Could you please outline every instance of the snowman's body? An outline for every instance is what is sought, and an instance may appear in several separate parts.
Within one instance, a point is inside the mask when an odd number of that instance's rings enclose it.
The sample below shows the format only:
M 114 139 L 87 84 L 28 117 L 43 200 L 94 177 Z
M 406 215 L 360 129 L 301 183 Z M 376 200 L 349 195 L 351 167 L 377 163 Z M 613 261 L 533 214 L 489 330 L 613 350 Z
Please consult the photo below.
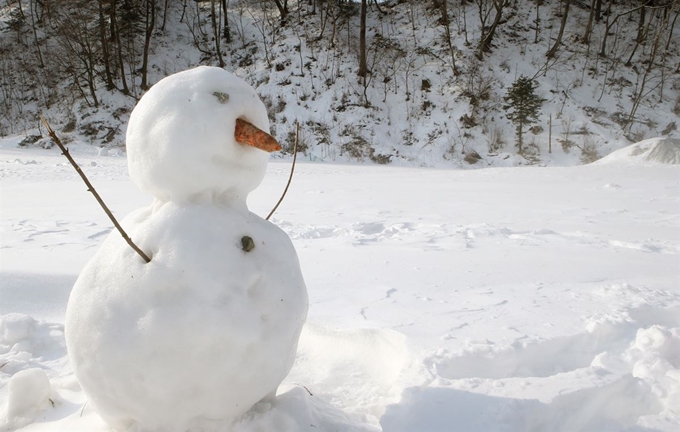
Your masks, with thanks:
M 80 275 L 69 300 L 66 319 L 66 341 L 76 377 L 101 417 L 119 431 L 129 429 L 171 432 L 227 430 L 231 422 L 263 398 L 274 393 L 293 365 L 299 335 L 307 314 L 307 296 L 296 253 L 287 235 L 274 225 L 249 212 L 244 202 L 248 192 L 260 183 L 267 154 L 258 149 L 234 147 L 221 154 L 220 146 L 188 143 L 197 153 L 191 161 L 180 161 L 191 153 L 152 156 L 160 143 L 149 144 L 150 148 L 135 148 L 168 133 L 166 140 L 176 138 L 179 131 L 154 132 L 148 123 L 170 108 L 157 100 L 165 92 L 181 91 L 189 84 L 193 100 L 202 98 L 207 87 L 206 105 L 216 93 L 230 93 L 235 107 L 234 92 L 244 91 L 250 98 L 254 91 L 225 71 L 212 68 L 197 68 L 162 81 L 144 97 L 133 115 L 128 133 L 128 150 L 131 175 L 140 187 L 157 196 L 152 206 L 131 213 L 122 223 L 134 242 L 153 258 L 146 264 L 117 233 L 112 233 Z M 244 116 L 261 128 L 268 127 L 263 106 L 253 98 L 254 111 Z M 230 132 L 233 141 L 233 121 L 245 114 L 239 112 L 216 125 L 214 133 Z M 188 122 L 199 129 L 214 121 L 213 112 Z M 164 168 L 152 165 L 168 163 L 178 176 L 190 174 L 182 185 Z M 243 247 L 242 238 L 251 237 L 253 247 Z M 245 160 L 246 173 L 233 172 Z M 231 182 L 219 176 L 226 165 L 224 176 L 234 178 Z M 197 160 L 205 169 L 190 165 Z M 135 156 L 149 159 L 135 163 Z M 212 89 L 226 81 L 227 87 Z M 237 158 L 239 152 L 245 152 L 245 158 Z

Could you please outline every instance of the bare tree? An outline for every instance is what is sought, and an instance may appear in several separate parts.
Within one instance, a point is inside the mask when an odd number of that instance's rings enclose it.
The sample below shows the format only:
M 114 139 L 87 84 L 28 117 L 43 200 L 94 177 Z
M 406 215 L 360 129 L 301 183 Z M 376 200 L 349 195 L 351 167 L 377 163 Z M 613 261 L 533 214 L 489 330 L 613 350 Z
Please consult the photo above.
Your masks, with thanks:
M 655 14 L 658 15 L 655 35 L 653 41 L 650 54 L 647 60 L 647 64 L 637 86 L 636 90 L 633 94 L 633 103 L 628 117 L 627 128 L 630 131 L 637 110 L 644 99 L 647 96 L 663 83 L 663 79 L 659 80 L 650 90 L 648 87 L 652 79 L 652 75 L 656 65 L 655 62 L 659 51 L 660 41 L 668 22 L 669 14 Z M 664 69 L 662 65 L 661 70 Z
M 92 16 L 97 16 L 94 10 L 89 10 L 85 5 L 72 4 L 62 10 L 59 19 L 59 26 L 57 32 L 57 42 L 61 50 L 60 60 L 64 69 L 68 71 L 73 83 L 74 89 L 80 92 L 88 104 L 98 107 L 99 101 L 96 92 L 96 83 L 98 60 L 100 53 L 96 43 L 97 37 L 93 33 L 89 25 Z M 83 82 L 88 89 L 89 97 L 82 91 Z
M 651 18 L 645 27 L 646 18 L 646 14 L 647 8 L 643 6 L 640 10 L 637 35 L 635 40 L 635 44 L 630 54 L 628 59 L 625 64 L 626 66 L 630 66 L 633 58 L 636 52 L 640 45 L 646 40 L 646 36 L 649 31 L 649 27 L 651 24 L 652 20 Z
M 273 26 L 269 26 L 272 27 L 271 31 L 267 26 L 272 23 L 270 23 L 268 17 L 270 16 L 268 8 L 268 4 L 263 2 L 261 5 L 262 19 L 258 18 L 251 13 L 250 14 L 252 21 L 251 21 L 257 29 L 260 34 L 262 38 L 262 42 L 265 55 L 265 59 L 269 68 L 272 66 L 270 55 L 270 45 L 267 39 L 267 33 L 272 33 L 273 34 Z
M 535 31 L 534 44 L 538 43 L 539 38 L 540 22 L 540 15 L 539 10 L 541 2 L 541 0 L 535 0 L 536 4 L 536 10 L 535 27 Z
M 367 0 L 362 0 L 361 4 L 360 23 L 359 55 L 359 68 L 357 74 L 366 81 L 365 79 L 368 72 L 367 64 L 366 51 L 366 30 Z
M 223 36 L 227 44 L 231 43 L 231 32 L 229 27 L 228 10 L 228 0 L 221 0 L 221 6 L 224 17 Z
M 557 38 L 554 44 L 548 51 L 546 54 L 547 57 L 550 58 L 554 57 L 556 53 L 558 48 L 561 43 L 568 16 L 569 8 L 571 1 L 569 0 L 563 0 L 562 3 L 564 3 L 564 9 L 562 12 L 562 17 L 560 27 Z
M 160 28 L 161 31 L 164 32 L 166 27 L 167 17 L 169 2 L 171 0 L 164 0 L 163 13 L 163 19 L 162 24 Z
M 149 86 L 147 82 L 148 62 L 150 43 L 153 33 L 155 25 L 156 5 L 156 0 L 145 0 L 145 38 L 143 52 L 143 60 L 141 70 L 141 90 L 147 90 Z
M 450 31 L 450 22 L 448 14 L 447 0 L 441 0 L 440 7 L 441 15 L 440 24 L 444 27 L 445 31 L 445 37 L 447 45 L 449 49 L 451 60 L 451 64 L 452 70 L 454 75 L 458 75 L 458 72 L 455 59 L 455 49 L 454 49 Z
M 590 44 L 590 38 L 592 31 L 593 17 L 594 19 L 595 13 L 595 4 L 597 0 L 591 0 L 590 7 L 590 11 L 585 31 L 584 30 L 584 35 L 582 39 L 582 42 L 588 45 Z
M 601 47 L 599 55 L 605 58 L 606 54 L 606 46 L 609 33 L 611 29 L 618 20 L 618 19 L 622 17 L 630 14 L 641 9 L 645 8 L 652 0 L 647 0 L 641 5 L 633 8 L 622 12 L 617 14 L 614 18 L 610 20 L 611 12 L 611 2 L 608 3 L 608 7 L 607 20 L 605 26 L 605 30 L 603 36 Z
M 211 14 L 211 20 L 213 31 L 213 35 L 215 43 L 215 48 L 217 55 L 220 67 L 222 68 L 226 65 L 222 56 L 220 44 L 220 23 L 217 22 L 217 10 L 215 6 L 215 0 L 210 0 Z
M 121 31 L 118 24 L 117 13 L 117 0 L 111 0 L 109 15 L 111 32 L 111 39 L 115 42 L 118 65 L 120 73 L 120 77 L 122 86 L 122 92 L 127 95 L 131 93 L 130 92 L 127 82 L 123 54 L 123 46 L 121 42 Z
M 38 38 L 36 22 L 38 20 L 37 15 L 38 0 L 29 0 L 30 13 L 31 19 L 31 26 L 35 44 L 36 52 L 40 67 L 43 68 L 45 67 L 40 46 L 40 42 Z
M 598 24 L 601 20 L 602 0 L 596 0 L 595 7 L 595 20 Z
M 98 0 L 98 14 L 99 22 L 98 20 L 100 42 L 102 50 L 102 58 L 105 70 L 105 80 L 107 85 L 107 89 L 111 90 L 115 88 L 111 67 L 111 63 L 109 51 L 109 43 L 108 45 L 109 36 L 106 31 L 107 23 L 104 14 L 104 0 Z
M 670 44 L 673 39 L 673 34 L 678 15 L 680 15 L 680 2 L 676 1 L 673 5 L 673 8 L 676 9 L 676 12 L 671 25 L 665 47 L 665 51 L 668 51 Z
M 491 44 L 497 28 L 501 20 L 504 7 L 505 7 L 509 4 L 509 0 L 492 0 L 492 5 L 495 11 L 494 21 L 487 30 L 484 24 L 489 15 L 491 9 L 488 4 L 488 0 L 477 0 L 480 11 L 480 19 L 482 19 L 482 3 L 486 4 L 486 9 L 484 13 L 485 18 L 482 21 L 482 35 L 476 56 L 481 60 L 485 52 L 489 52 L 491 48 Z
M 288 7 L 287 0 L 274 0 L 275 3 L 280 14 L 281 24 L 284 25 L 288 14 L 289 12 Z

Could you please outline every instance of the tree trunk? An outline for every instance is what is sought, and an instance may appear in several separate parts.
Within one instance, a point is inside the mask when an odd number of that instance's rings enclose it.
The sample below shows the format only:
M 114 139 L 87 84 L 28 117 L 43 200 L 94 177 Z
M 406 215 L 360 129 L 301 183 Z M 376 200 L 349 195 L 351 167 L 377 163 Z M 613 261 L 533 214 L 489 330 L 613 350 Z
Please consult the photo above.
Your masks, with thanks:
M 673 39 L 672 38 L 676 21 L 678 17 L 679 14 L 680 16 L 680 8 L 676 13 L 670 28 L 668 38 L 665 47 L 665 51 L 668 51 L 670 44 Z
M 36 24 L 36 19 L 37 13 L 36 9 L 37 5 L 37 1 L 34 8 L 34 0 L 30 0 L 30 8 L 32 28 L 33 31 L 35 44 L 40 68 L 44 68 L 44 64 L 37 33 Z
M 225 63 L 222 56 L 220 42 L 220 35 L 219 24 L 217 23 L 216 16 L 215 0 L 211 0 L 211 19 L 213 30 L 213 34 L 215 41 L 215 46 L 220 67 L 224 69 Z
M 275 3 L 280 14 L 281 25 L 284 25 L 288 14 L 287 1 L 288 0 L 274 0 Z
M 535 37 L 534 44 L 538 43 L 539 35 L 540 19 L 539 10 L 540 4 L 540 0 L 536 0 L 536 6 L 535 33 Z
M 642 81 L 637 92 L 634 93 L 632 108 L 628 118 L 627 128 L 630 132 L 633 123 L 635 114 L 640 104 L 646 95 L 644 92 L 650 74 L 655 66 L 655 60 L 659 50 L 660 41 L 663 31 L 662 29 L 667 26 L 668 16 L 664 19 L 659 19 L 657 30 L 648 62 L 643 75 Z
M 227 44 L 231 44 L 231 34 L 229 26 L 228 15 L 228 0 L 221 0 L 221 5 L 224 16 L 223 36 Z
M 25 15 L 23 9 L 21 0 L 18 0 L 17 2 L 18 10 L 19 8 L 20 18 L 25 18 Z
M 632 13 L 638 10 L 646 7 L 646 5 L 652 0 L 647 0 L 642 5 L 620 13 L 618 14 L 610 21 L 611 9 L 611 1 L 608 5 L 607 16 L 607 21 L 605 31 L 603 37 L 601 48 L 599 55 L 603 57 L 606 56 L 606 44 L 609 32 L 618 19 L 624 16 Z
M 122 45 L 120 37 L 120 32 L 118 27 L 117 18 L 117 0 L 112 0 L 111 5 L 110 14 L 110 18 L 112 31 L 112 35 L 115 40 L 117 47 L 117 54 L 120 71 L 121 75 L 122 87 L 122 92 L 127 96 L 130 92 L 126 78 L 125 67 L 123 57 L 122 49 Z
M 145 26 L 146 26 L 144 47 L 143 52 L 143 58 L 141 74 L 142 78 L 141 83 L 141 90 L 147 90 L 148 88 L 147 78 L 148 66 L 148 57 L 151 37 L 152 37 L 155 24 L 155 16 L 156 0 L 146 0 L 146 5 Z
M 523 153 L 523 137 L 522 139 L 523 131 L 523 123 L 519 122 L 517 126 L 518 149 L 518 153 L 521 154 Z
M 646 13 L 646 9 L 647 8 L 643 7 L 640 10 L 640 15 L 638 25 L 638 30 L 636 40 L 638 42 L 642 42 L 644 38 L 645 30 Z
M 601 20 L 601 14 L 602 0 L 596 0 L 595 7 L 595 20 L 598 24 Z
M 611 3 L 609 3 L 608 6 L 607 20 L 605 24 L 605 29 L 602 40 L 601 49 L 599 54 L 602 58 L 606 56 L 606 45 L 609 31 L 619 17 L 618 14 L 610 23 L 611 7 Z
M 478 49 L 477 58 L 482 61 L 484 52 L 490 51 L 491 43 L 493 38 L 495 34 L 495 31 L 502 17 L 502 13 L 503 9 L 507 4 L 507 0 L 493 0 L 494 6 L 496 10 L 496 14 L 493 22 L 488 32 L 483 36 Z
M 649 23 L 646 30 L 645 27 L 646 8 L 643 7 L 640 11 L 640 16 L 638 24 L 638 30 L 637 35 L 634 46 L 628 59 L 625 64 L 626 66 L 630 66 L 633 58 L 640 44 L 644 42 L 648 29 Z M 650 19 L 650 25 L 652 20 Z
M 441 24 L 444 26 L 445 30 L 446 41 L 448 46 L 451 58 L 451 64 L 453 73 L 457 76 L 458 72 L 455 60 L 455 52 L 451 38 L 450 27 L 450 23 L 448 15 L 447 4 L 447 0 L 442 0 L 440 7 L 441 13 Z
M 100 41 L 102 48 L 102 55 L 104 64 L 105 72 L 105 77 L 108 91 L 115 88 L 113 81 L 111 70 L 109 50 L 108 45 L 108 41 L 106 33 L 106 21 L 104 15 L 103 0 L 98 0 L 99 26 L 99 31 Z
M 366 46 L 366 26 L 367 4 L 367 0 L 362 0 L 361 7 L 360 23 L 359 60 L 359 69 L 357 75 L 365 79 L 368 71 L 367 69 Z
M 315 37 L 314 41 L 317 42 L 323 39 L 323 37 L 328 20 L 330 15 L 328 9 L 327 9 L 325 15 L 324 12 L 323 5 L 319 5 L 319 9 L 320 29 L 317 37 Z M 328 5 L 327 8 L 329 7 Z
M 95 56 L 87 33 L 83 33 L 84 38 L 81 45 L 83 49 L 82 58 L 87 76 L 86 80 L 87 80 L 89 90 L 92 97 L 95 108 L 99 108 L 99 102 L 96 94 L 95 79 Z
M 465 46 L 469 46 L 468 33 L 467 29 L 466 10 L 466 5 L 462 5 L 463 25 L 463 31 L 465 39 Z
M 167 19 L 167 13 L 169 0 L 165 0 L 164 4 L 163 15 L 163 19 L 162 24 L 160 29 L 163 33 L 165 31 Z
M 554 57 L 557 51 L 557 50 L 561 43 L 565 28 L 568 14 L 571 1 L 569 0 L 564 0 L 565 6 L 563 12 L 561 23 L 557 38 L 554 45 L 550 49 L 546 54 L 547 57 L 550 58 Z
M 551 146 L 552 140 L 552 114 L 550 114 L 549 119 L 549 153 L 552 153 L 552 144 Z
M 590 41 L 590 37 L 592 32 L 592 28 L 593 20 L 595 13 L 595 4 L 597 0 L 591 0 L 589 17 L 582 41 L 584 44 L 589 45 Z

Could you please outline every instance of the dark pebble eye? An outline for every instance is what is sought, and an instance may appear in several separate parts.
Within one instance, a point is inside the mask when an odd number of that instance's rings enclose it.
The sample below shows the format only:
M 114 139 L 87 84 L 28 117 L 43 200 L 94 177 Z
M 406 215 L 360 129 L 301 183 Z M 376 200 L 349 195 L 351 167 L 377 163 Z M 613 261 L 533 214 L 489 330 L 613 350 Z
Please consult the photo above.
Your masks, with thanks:
M 248 236 L 243 236 L 241 240 L 242 250 L 246 252 L 248 252 L 252 250 L 255 246 L 254 242 L 252 238 Z
M 221 92 L 213 92 L 213 96 L 215 96 L 218 100 L 219 102 L 223 104 L 228 102 L 229 100 L 229 94 Z

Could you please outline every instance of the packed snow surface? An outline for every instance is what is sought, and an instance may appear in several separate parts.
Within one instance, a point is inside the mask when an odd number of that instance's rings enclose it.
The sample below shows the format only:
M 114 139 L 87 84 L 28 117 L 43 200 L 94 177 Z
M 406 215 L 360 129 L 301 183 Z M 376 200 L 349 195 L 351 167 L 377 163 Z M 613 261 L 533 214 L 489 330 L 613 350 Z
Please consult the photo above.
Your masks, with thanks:
M 168 77 L 144 95 L 131 117 L 132 126 L 128 129 L 128 161 L 133 182 L 156 197 L 152 205 L 133 212 L 121 222 L 127 233 L 152 261 L 148 263 L 129 246 L 117 231 L 111 233 L 80 274 L 71 293 L 66 312 L 66 343 L 74 374 L 98 414 L 117 431 L 136 430 L 149 432 L 222 431 L 262 399 L 273 397 L 295 361 L 298 340 L 307 314 L 307 294 L 296 253 L 288 236 L 281 229 L 247 210 L 245 199 L 248 193 L 262 181 L 269 153 L 235 142 L 234 127 L 237 117 L 255 118 L 263 129 L 269 127 L 265 108 L 248 84 L 219 68 L 202 67 Z
M 677 165 L 637 163 L 625 165 L 598 164 L 569 168 L 513 168 L 456 171 L 298 163 L 293 184 L 272 221 L 289 235 L 297 250 L 309 292 L 309 316 L 301 337 L 294 366 L 275 399 L 264 401 L 239 418 L 232 431 L 345 431 L 474 432 L 677 431 L 680 425 L 680 170 Z M 64 344 L 63 324 L 67 298 L 77 276 L 111 231 L 111 224 L 57 150 L 18 150 L 15 138 L 0 142 L 0 173 L 2 180 L 0 307 L 0 328 L 0 411 L 4 429 L 25 432 L 80 431 L 110 431 L 74 378 Z M 124 156 L 99 156 L 88 145 L 71 150 L 114 212 L 121 217 L 149 203 L 129 179 Z M 41 368 L 49 380 L 53 404 L 17 393 L 24 414 L 5 417 L 11 401 L 9 381 L 20 371 Z M 262 185 L 249 195 L 250 210 L 265 215 L 280 196 L 290 169 L 289 163 L 270 163 Z M 171 382 L 191 372 L 191 363 L 166 371 Z M 179 333 L 173 343 L 190 348 L 198 344 Z M 185 402 L 196 396 L 187 392 Z

